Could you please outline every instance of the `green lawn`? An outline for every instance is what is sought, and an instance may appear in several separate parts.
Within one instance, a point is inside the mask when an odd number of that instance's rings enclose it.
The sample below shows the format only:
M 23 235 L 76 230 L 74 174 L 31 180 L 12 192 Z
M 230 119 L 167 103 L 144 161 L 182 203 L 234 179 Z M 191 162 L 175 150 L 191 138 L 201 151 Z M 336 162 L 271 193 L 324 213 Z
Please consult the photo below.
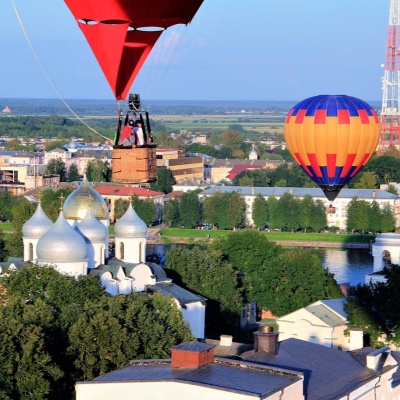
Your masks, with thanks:
M 14 230 L 14 228 L 11 223 L 7 223 L 3 222 L 1 223 L 0 224 L 0 230 L 6 231 L 10 231 Z
M 268 237 L 267 238 L 273 241 L 290 241 L 294 240 L 299 241 L 311 241 L 334 242 L 343 243 L 347 242 L 356 243 L 369 243 L 369 241 L 375 239 L 375 235 L 342 234 L 320 233 L 299 233 L 277 232 L 265 232 L 261 232 Z M 212 238 L 216 238 L 231 233 L 231 231 L 207 230 L 172 228 L 168 228 L 166 229 L 160 229 L 161 237 L 184 237 L 189 239 L 194 238 L 202 238 L 206 239 L 208 234 Z

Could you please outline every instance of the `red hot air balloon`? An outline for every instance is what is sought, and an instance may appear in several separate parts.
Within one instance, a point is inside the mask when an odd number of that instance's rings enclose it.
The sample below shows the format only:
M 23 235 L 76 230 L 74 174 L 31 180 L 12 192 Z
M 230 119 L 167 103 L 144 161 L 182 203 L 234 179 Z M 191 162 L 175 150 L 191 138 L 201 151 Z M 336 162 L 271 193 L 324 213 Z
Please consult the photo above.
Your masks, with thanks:
M 189 24 L 204 0 L 64 0 L 77 21 L 87 40 L 117 100 L 126 100 L 131 86 L 156 42 L 168 27 L 179 24 Z M 126 109 L 125 124 L 126 131 L 122 128 L 123 113 L 120 109 L 117 131 L 114 143 L 112 159 L 112 174 L 114 182 L 134 184 L 151 182 L 157 179 L 156 152 L 148 112 L 141 107 L 139 94 L 130 94 Z M 124 138 L 124 131 L 132 140 L 126 144 Z M 129 132 L 130 121 L 135 122 L 135 128 Z
M 294 159 L 314 182 L 320 186 L 329 200 L 333 201 L 343 187 L 359 172 L 372 156 L 378 144 L 379 138 L 379 121 L 376 113 L 372 106 L 360 99 L 344 95 L 320 95 L 305 99 L 294 106 L 290 111 L 285 122 L 284 131 L 286 144 Z
M 189 24 L 204 0 L 64 0 L 77 21 L 87 40 L 111 87 L 117 100 L 126 100 L 130 88 L 152 48 L 165 29 L 176 24 Z

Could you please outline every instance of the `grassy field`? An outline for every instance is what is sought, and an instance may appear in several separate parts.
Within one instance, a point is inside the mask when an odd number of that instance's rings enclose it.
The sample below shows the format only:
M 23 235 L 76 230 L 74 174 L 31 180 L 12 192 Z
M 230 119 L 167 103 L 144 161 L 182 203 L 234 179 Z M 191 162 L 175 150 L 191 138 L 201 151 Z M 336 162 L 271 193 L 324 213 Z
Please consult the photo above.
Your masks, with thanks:
M 219 130 L 226 130 L 231 124 L 240 124 L 245 131 L 253 131 L 261 133 L 283 133 L 284 120 L 285 116 L 280 114 L 225 114 L 223 115 L 160 115 L 154 116 L 154 120 L 158 123 L 165 125 L 169 129 L 178 131 L 181 130 L 187 130 L 193 132 L 203 132 Z
M 273 241 L 303 241 L 324 242 L 347 243 L 369 243 L 370 240 L 374 240 L 375 236 L 373 235 L 357 235 L 321 233 L 299 233 L 277 232 L 261 232 L 269 239 Z M 232 231 L 205 230 L 172 228 L 165 229 L 160 229 L 161 236 L 165 238 L 171 238 L 175 237 L 190 239 L 207 239 L 208 234 L 211 239 L 229 234 Z

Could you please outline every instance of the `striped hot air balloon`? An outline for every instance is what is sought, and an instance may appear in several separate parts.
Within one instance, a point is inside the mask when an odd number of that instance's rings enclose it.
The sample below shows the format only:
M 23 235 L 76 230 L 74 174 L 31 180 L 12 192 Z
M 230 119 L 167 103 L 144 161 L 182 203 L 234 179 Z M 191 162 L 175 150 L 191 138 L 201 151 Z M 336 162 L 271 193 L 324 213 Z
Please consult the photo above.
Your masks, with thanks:
M 333 201 L 343 187 L 359 172 L 372 156 L 378 144 L 379 138 L 379 121 L 376 113 L 372 106 L 360 99 L 344 95 L 320 95 L 305 99 L 294 106 L 290 111 L 285 122 L 284 131 L 286 144 L 294 159 L 315 183 L 319 185 L 329 200 Z

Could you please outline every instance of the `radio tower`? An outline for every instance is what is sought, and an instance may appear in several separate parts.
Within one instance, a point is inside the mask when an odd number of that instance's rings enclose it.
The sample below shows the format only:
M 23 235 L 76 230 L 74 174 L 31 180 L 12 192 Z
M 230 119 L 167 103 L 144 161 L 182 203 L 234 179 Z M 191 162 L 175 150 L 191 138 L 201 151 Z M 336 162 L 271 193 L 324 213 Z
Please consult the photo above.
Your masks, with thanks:
M 382 155 L 389 150 L 395 150 L 400 154 L 400 112 L 399 108 L 400 100 L 400 7 L 400 0 L 390 0 L 389 24 L 388 29 L 388 38 L 386 48 L 386 58 L 384 66 L 384 75 L 382 79 L 382 87 L 383 93 L 380 128 L 380 142 L 378 148 L 378 155 Z

